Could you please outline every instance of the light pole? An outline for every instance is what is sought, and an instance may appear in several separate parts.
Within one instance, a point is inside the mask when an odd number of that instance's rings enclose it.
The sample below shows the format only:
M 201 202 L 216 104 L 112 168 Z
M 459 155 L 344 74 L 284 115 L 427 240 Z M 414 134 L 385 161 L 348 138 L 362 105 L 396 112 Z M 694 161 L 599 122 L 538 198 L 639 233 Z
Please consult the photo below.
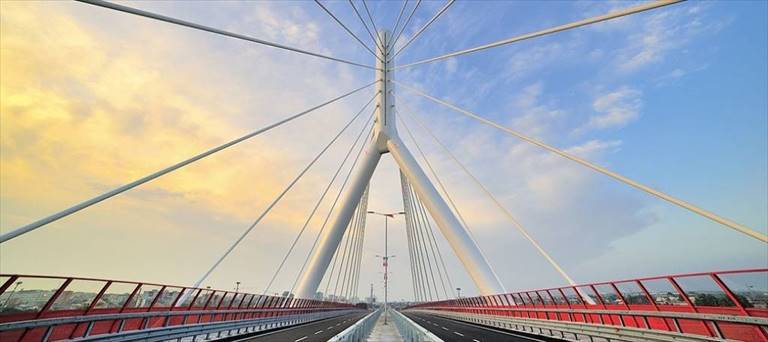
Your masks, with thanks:
M 404 215 L 406 212 L 382 213 L 371 211 L 367 211 L 368 214 L 371 214 L 383 216 L 385 219 L 385 247 L 384 256 L 381 256 L 383 260 L 384 272 L 384 308 L 385 312 L 384 319 L 384 324 L 387 324 L 388 297 L 388 259 L 395 256 L 390 256 L 388 253 L 388 218 L 394 218 L 395 215 Z
M 240 281 L 237 281 L 236 284 L 235 292 L 238 292 L 239 291 L 239 287 L 241 283 Z
M 460 300 L 461 296 L 461 292 L 460 294 L 461 289 L 462 288 L 458 287 L 455 289 L 458 291 L 457 298 L 459 298 Z

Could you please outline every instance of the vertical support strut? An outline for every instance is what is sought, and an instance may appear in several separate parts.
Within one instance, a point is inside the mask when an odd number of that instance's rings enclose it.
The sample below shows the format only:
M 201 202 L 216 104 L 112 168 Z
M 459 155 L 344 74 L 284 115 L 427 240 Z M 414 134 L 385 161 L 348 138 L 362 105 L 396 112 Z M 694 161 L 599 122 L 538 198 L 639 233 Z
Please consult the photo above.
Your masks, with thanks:
M 334 215 L 333 222 L 324 233 L 319 243 L 302 275 L 295 295 L 300 298 L 314 298 L 317 289 L 330 263 L 333 256 L 341 241 L 358 204 L 380 159 L 381 155 L 373 141 L 367 149 L 362 159 L 342 197 L 338 210 Z
M 434 219 L 438 227 L 456 254 L 482 295 L 498 294 L 506 292 L 501 283 L 474 240 L 470 236 L 465 227 L 461 224 L 432 184 L 411 154 L 399 138 L 392 137 L 388 143 L 389 150 L 430 214 Z
M 296 293 L 299 298 L 314 298 L 315 293 L 342 238 L 357 205 L 383 153 L 391 152 L 400 169 L 411 184 L 466 269 L 482 295 L 503 293 L 504 289 L 477 245 L 452 212 L 398 136 L 396 128 L 394 90 L 394 43 L 390 31 L 379 31 L 376 35 L 383 50 L 379 51 L 376 66 L 377 109 L 373 135 L 361 163 L 356 170 L 349 187 L 345 191 L 341 205 L 330 227 L 324 234 L 307 267 L 301 276 Z

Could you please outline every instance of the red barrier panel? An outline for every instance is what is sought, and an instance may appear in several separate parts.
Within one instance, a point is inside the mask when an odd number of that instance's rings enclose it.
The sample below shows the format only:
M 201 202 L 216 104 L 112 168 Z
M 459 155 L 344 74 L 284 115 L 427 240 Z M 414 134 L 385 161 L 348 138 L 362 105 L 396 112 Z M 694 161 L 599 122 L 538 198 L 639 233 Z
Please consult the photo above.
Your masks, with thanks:
M 48 340 L 58 340 L 110 333 L 151 328 L 222 321 L 231 321 L 352 308 L 351 304 L 287 297 L 268 296 L 237 292 L 137 282 L 87 278 L 0 274 L 0 323 L 41 320 L 62 317 L 94 316 L 94 321 L 69 324 L 57 325 L 50 330 L 46 327 L 0 331 L 0 341 L 41 341 L 47 336 Z M 193 315 L 102 320 L 95 320 L 96 316 L 107 314 L 169 312 L 184 311 L 204 312 Z
M 565 321 L 594 324 L 611 325 L 685 333 L 745 341 L 768 341 L 768 334 L 765 326 L 715 319 L 706 314 L 768 318 L 768 269 L 748 269 L 731 271 L 682 274 L 597 283 L 486 296 L 473 297 L 417 304 L 409 308 L 417 308 L 483 314 L 500 315 L 524 318 Z M 675 318 L 663 313 L 690 313 L 684 318 Z

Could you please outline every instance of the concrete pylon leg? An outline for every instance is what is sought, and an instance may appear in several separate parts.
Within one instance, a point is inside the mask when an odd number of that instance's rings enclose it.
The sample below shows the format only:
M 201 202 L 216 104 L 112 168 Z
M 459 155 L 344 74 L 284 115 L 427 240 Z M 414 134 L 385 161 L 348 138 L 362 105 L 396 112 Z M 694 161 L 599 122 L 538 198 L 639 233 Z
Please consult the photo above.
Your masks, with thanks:
M 296 297 L 303 298 L 313 298 L 340 242 L 368 183 L 379 162 L 381 154 L 374 139 L 367 147 L 346 189 L 340 200 L 340 206 L 334 217 L 331 225 L 327 228 L 300 279 L 296 293 Z
M 437 224 L 441 232 L 447 240 L 482 295 L 505 293 L 506 291 L 474 240 L 470 236 L 465 227 L 460 223 L 411 154 L 398 137 L 390 137 L 387 144 L 390 152 L 399 166 Z
M 378 95 L 376 118 L 373 135 L 361 164 L 357 166 L 352 181 L 343 196 L 341 206 L 335 216 L 332 224 L 323 236 L 300 280 L 296 296 L 302 298 L 313 298 L 350 221 L 356 207 L 380 159 L 382 153 L 390 152 L 427 208 L 481 293 L 485 295 L 504 293 L 504 288 L 477 245 L 452 212 L 398 136 L 395 121 L 394 74 L 393 45 L 391 32 L 381 31 L 377 33 L 381 48 L 376 63 L 376 91 Z

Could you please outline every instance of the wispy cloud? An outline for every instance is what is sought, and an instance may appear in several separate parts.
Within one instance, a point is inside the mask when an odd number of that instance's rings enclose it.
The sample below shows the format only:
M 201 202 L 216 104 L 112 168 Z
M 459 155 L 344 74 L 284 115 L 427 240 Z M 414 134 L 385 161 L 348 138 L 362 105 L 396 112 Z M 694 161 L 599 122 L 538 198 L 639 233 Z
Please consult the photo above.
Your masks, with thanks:
M 279 51 L 212 36 L 78 4 L 3 3 L 0 90 L 0 121 L 2 229 L 12 229 L 235 138 L 364 84 L 342 68 L 329 67 L 325 62 L 295 56 Z M 331 136 L 372 94 L 372 90 L 326 108 L 180 170 L 8 244 L 3 246 L 3 269 L 37 273 L 51 273 L 58 263 L 42 263 L 23 256 L 30 243 L 56 252 L 85 234 L 98 243 L 90 252 L 111 256 L 110 241 L 119 241 L 128 249 L 147 246 L 145 237 L 151 234 L 158 240 L 175 241 L 180 235 L 209 236 L 184 242 L 185 248 L 201 251 L 209 244 L 219 250 L 230 243 L 276 196 Z M 348 133 L 263 222 L 258 230 L 271 232 L 277 239 L 296 231 L 340 160 L 338 146 L 350 142 Z M 74 273 L 108 276 L 126 260 L 106 256 L 112 266 L 93 261 Z M 278 20 L 264 23 L 278 36 L 291 40 L 294 22 Z M 155 280 L 177 282 L 197 277 L 192 270 L 155 274 Z M 75 254 L 68 258 L 72 265 L 85 265 L 86 254 Z M 208 264 L 213 256 L 202 251 L 199 263 Z M 107 15 L 111 20 L 109 27 L 101 28 L 98 20 Z M 177 248 L 175 255 L 188 255 Z M 46 18 L 46 25 L 40 25 L 40 17 Z M 175 260 L 157 255 L 172 264 Z M 78 18 L 84 11 L 89 19 Z M 218 70 L 211 65 L 227 65 Z
M 689 7 L 680 7 L 648 14 L 645 18 L 632 18 L 637 24 L 621 26 L 629 34 L 626 39 L 626 45 L 618 50 L 615 61 L 618 71 L 627 73 L 636 71 L 642 68 L 662 62 L 672 53 L 680 52 L 693 39 L 703 33 L 710 33 L 717 32 L 728 24 L 729 20 L 719 19 L 711 20 L 703 9 L 707 4 L 696 4 Z
M 639 117 L 642 104 L 641 95 L 643 94 L 638 90 L 628 86 L 624 86 L 612 91 L 601 95 L 595 98 L 592 103 L 592 107 L 597 114 L 590 117 L 587 123 L 573 131 L 574 134 L 580 134 L 590 130 L 595 130 L 624 127 L 629 123 L 635 120 Z
M 513 99 L 511 111 L 518 115 L 511 121 L 511 126 L 525 134 L 539 138 L 552 136 L 554 128 L 561 127 L 565 115 L 565 111 L 550 103 L 546 103 L 543 99 L 543 94 L 544 86 L 542 82 L 537 82 L 526 87 Z

